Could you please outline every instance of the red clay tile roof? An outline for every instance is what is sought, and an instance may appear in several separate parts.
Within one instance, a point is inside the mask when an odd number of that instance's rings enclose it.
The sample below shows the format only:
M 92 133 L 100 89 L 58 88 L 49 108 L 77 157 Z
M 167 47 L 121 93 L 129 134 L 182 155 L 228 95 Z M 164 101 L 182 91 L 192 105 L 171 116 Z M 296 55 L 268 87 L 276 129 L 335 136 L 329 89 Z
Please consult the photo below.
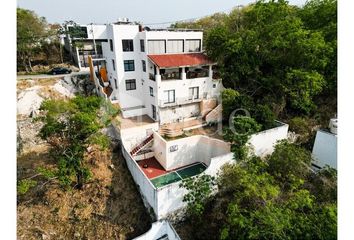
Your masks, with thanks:
M 209 59 L 205 54 L 201 53 L 187 53 L 185 54 L 170 54 L 152 55 L 148 55 L 148 56 L 157 66 L 161 68 L 180 67 L 194 66 L 211 64 L 215 63 Z

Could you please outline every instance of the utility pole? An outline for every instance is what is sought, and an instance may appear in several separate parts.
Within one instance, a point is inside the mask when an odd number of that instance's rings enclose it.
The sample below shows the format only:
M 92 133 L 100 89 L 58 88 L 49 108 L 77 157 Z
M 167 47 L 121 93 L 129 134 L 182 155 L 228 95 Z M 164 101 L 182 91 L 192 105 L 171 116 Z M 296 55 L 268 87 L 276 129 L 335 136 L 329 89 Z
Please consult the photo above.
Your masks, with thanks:
M 93 23 L 91 23 L 91 30 L 90 31 L 92 34 L 94 46 L 95 55 L 97 55 L 97 51 L 95 39 L 94 34 L 93 27 Z

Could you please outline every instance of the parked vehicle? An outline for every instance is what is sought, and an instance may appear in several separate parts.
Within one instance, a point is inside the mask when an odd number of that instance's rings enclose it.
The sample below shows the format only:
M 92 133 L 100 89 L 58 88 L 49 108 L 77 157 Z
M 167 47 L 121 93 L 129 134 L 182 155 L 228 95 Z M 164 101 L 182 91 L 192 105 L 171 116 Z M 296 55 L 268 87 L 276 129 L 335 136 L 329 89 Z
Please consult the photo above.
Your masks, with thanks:
M 62 67 L 58 67 L 51 69 L 49 72 L 49 74 L 55 75 L 58 74 L 68 74 L 72 72 L 72 70 L 68 68 Z

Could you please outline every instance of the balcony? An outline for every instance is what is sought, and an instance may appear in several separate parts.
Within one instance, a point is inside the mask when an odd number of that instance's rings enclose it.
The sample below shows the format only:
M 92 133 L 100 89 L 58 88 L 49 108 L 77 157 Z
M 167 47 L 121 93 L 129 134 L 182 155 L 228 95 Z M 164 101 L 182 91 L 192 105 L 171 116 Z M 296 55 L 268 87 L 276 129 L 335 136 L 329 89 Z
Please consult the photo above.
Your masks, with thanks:
M 179 72 L 169 72 L 171 73 L 167 73 L 161 74 L 161 80 L 179 80 L 183 79 L 181 77 L 181 73 Z
M 174 102 L 165 102 L 168 100 L 159 100 L 158 103 L 159 107 L 170 107 L 174 106 L 187 104 L 199 102 L 203 100 L 203 96 L 207 96 L 207 93 L 205 93 L 201 96 L 197 96 L 199 97 L 197 98 L 190 97 L 176 98 Z
M 188 79 L 201 78 L 205 77 L 209 77 L 209 70 L 207 69 L 201 68 L 197 68 L 199 69 L 196 69 L 192 71 L 188 71 L 186 74 L 186 78 Z

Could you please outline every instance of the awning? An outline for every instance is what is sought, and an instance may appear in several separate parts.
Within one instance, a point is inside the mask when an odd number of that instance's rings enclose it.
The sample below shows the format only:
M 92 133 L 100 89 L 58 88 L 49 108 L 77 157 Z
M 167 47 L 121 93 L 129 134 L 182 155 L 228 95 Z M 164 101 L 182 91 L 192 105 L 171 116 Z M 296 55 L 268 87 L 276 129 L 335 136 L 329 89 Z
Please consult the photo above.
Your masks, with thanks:
M 148 55 L 148 56 L 152 62 L 156 65 L 161 68 L 183 67 L 199 66 L 202 65 L 216 64 L 208 58 L 205 54 L 201 53 L 187 53 L 185 54 L 168 54 L 152 55 Z

